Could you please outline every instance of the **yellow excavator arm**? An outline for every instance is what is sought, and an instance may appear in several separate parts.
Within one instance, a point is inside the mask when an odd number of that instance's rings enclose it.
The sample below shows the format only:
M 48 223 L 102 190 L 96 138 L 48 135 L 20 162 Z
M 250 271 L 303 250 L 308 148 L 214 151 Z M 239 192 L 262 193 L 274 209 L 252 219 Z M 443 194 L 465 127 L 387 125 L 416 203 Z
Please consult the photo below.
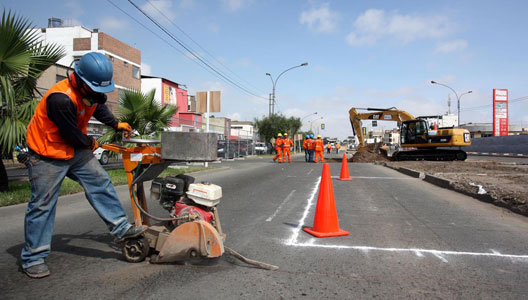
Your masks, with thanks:
M 407 112 L 402 110 L 398 110 L 394 108 L 383 109 L 381 108 L 366 108 L 363 110 L 371 111 L 375 112 L 363 113 L 358 113 L 356 109 L 362 109 L 352 107 L 349 111 L 349 116 L 350 120 L 354 133 L 358 138 L 359 142 L 359 146 L 358 151 L 365 151 L 364 136 L 362 130 L 361 124 L 361 120 L 391 121 L 398 122 L 398 126 L 404 121 L 411 120 L 415 120 L 414 116 Z

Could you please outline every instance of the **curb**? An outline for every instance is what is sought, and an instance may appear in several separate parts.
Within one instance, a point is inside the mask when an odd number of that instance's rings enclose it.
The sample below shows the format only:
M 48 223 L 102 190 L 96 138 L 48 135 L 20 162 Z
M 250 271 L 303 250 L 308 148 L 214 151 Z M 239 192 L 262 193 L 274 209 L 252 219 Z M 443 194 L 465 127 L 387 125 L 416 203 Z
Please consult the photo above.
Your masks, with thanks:
M 483 202 L 493 204 L 493 205 L 507 209 L 512 212 L 528 217 L 528 213 L 522 212 L 515 207 L 509 207 L 502 202 L 496 200 L 492 198 L 491 194 L 481 194 L 469 192 L 456 187 L 456 182 L 421 172 L 406 168 L 389 166 L 387 163 L 381 163 L 379 164 L 412 177 L 421 178 L 425 181 L 436 186 L 454 191 L 461 194 L 468 196 Z M 417 176 L 415 175 L 420 174 Z
M 490 156 L 509 157 L 528 158 L 528 156 L 527 154 L 509 153 L 501 153 L 483 152 L 467 152 L 468 155 L 485 156 Z

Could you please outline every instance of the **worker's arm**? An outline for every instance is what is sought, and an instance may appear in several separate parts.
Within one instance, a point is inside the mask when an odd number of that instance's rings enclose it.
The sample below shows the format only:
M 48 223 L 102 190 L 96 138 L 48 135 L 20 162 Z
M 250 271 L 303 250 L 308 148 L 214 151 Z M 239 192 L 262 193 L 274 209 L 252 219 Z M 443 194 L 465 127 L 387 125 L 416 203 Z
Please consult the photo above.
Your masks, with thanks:
M 93 117 L 102 123 L 113 128 L 113 129 L 117 130 L 118 122 L 105 104 L 97 104 L 97 106 L 93 114 Z
M 75 105 L 67 95 L 60 93 L 54 93 L 47 97 L 46 107 L 48 116 L 51 121 L 55 123 L 58 128 L 61 137 L 75 148 L 86 148 L 91 147 L 93 143 L 93 139 L 84 134 L 77 125 L 77 118 Z

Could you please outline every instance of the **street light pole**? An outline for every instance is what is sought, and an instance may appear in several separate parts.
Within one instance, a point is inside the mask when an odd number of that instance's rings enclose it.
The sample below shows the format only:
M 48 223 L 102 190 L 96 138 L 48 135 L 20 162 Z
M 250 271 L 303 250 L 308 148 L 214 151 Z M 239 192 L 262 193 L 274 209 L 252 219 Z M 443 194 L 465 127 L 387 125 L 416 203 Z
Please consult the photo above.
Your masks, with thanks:
M 450 89 L 454 93 L 457 98 L 457 102 L 458 120 L 458 126 L 456 127 L 460 127 L 460 100 L 463 95 L 468 94 L 473 92 L 471 90 L 464 93 L 463 93 L 459 96 L 455 90 L 449 86 L 432 80 L 431 83 L 432 84 L 436 84 L 441 85 Z
M 275 94 L 276 84 L 281 76 L 286 72 L 293 69 L 304 66 L 307 66 L 308 64 L 309 63 L 305 62 L 301 64 L 287 69 L 280 73 L 276 79 L 275 81 L 270 73 L 266 73 L 266 75 L 270 77 L 270 79 L 272 82 L 272 94 L 270 104 L 270 113 L 269 117 L 274 114 L 275 98 Z
M 319 117 L 321 118 L 317 118 L 315 119 L 310 122 L 310 131 L 312 131 L 312 124 L 316 121 L 324 119 L 324 117 Z

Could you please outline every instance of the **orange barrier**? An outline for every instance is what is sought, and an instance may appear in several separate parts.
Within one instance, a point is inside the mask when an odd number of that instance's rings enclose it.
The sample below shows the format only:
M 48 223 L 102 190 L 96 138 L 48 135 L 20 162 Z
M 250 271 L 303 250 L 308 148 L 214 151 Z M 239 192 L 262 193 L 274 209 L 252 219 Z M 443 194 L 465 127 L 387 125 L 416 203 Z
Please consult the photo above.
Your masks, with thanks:
M 340 176 L 338 180 L 346 181 L 350 181 L 354 180 L 350 177 L 348 166 L 347 157 L 346 159 L 346 154 L 343 154 L 343 156 L 341 170 Z
M 337 213 L 335 202 L 334 195 L 329 166 L 327 162 L 323 165 L 323 169 L 315 214 L 313 227 L 307 228 L 303 230 L 319 238 L 326 237 L 345 236 L 350 234 L 348 232 L 339 228 Z

